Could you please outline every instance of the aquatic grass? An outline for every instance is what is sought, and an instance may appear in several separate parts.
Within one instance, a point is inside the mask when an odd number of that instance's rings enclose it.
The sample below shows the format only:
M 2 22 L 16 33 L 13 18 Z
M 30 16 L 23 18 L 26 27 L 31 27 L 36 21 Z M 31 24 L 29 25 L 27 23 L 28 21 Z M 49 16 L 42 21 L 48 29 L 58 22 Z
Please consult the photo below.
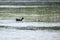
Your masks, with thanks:
M 45 30 L 60 30 L 60 27 L 38 27 L 38 29 Z
M 13 29 L 24 30 L 60 30 L 60 25 L 58 28 L 57 26 L 53 27 L 36 27 L 32 26 L 24 27 L 17 27 L 5 26 L 0 26 L 0 28 L 8 28 Z
M 60 22 L 60 9 L 59 5 L 60 7 L 59 2 L 42 2 L 44 3 L 40 2 L 36 2 L 36 3 L 33 2 L 29 3 L 31 2 L 25 3 L 20 2 L 22 3 L 17 2 L 15 3 L 16 2 L 11 2 L 7 3 L 9 2 L 3 2 L 5 3 L 0 2 L 0 5 L 4 4 L 5 5 L 12 5 L 19 6 L 23 5 L 27 6 L 25 5 L 29 6 L 33 6 L 31 5 L 35 6 L 33 5 L 38 6 L 48 6 L 46 7 L 35 7 L 29 8 L 31 7 L 23 8 L 7 8 L 3 7 L 5 8 L 0 8 L 0 15 L 1 19 L 5 19 L 9 19 L 14 17 L 14 20 L 17 16 L 18 18 L 25 17 L 24 21 L 28 21 L 29 23 L 29 21 L 33 22 L 31 21 L 36 22 Z M 23 16 L 25 15 L 19 16 L 22 14 L 28 15 L 27 14 L 29 15 L 27 16 Z M 37 15 L 41 15 L 39 16 L 34 16 L 35 14 Z M 33 14 L 33 16 L 29 16 L 32 15 Z M 12 14 L 9 14 L 10 13 Z M 14 14 L 16 15 L 13 15 Z M 55 16 L 55 14 L 56 14 L 56 15 Z M 58 14 L 58 15 L 57 16 L 57 14 Z M 8 17 L 9 18 L 7 18 L 7 17 Z

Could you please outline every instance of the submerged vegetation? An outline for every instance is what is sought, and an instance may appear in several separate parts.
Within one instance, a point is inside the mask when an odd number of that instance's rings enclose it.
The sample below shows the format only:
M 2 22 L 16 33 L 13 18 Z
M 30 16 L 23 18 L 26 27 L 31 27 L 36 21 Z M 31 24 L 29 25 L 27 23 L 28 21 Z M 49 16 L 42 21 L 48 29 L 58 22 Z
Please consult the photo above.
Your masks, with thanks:
M 60 27 L 19 27 L 21 28 L 16 27 L 16 29 L 25 30 L 60 30 Z
M 9 29 L 7 28 L 12 29 L 24 30 L 60 30 L 60 25 L 59 27 L 55 26 L 57 27 L 30 27 L 32 26 L 26 27 L 17 27 L 5 26 L 0 26 L 0 28 L 5 28 Z
M 19 17 L 18 18 L 24 17 L 25 18 L 24 21 L 28 21 L 41 22 L 60 22 L 60 9 L 59 5 L 60 7 L 59 2 L 30 2 L 32 3 L 28 2 L 23 2 L 25 3 L 20 2 L 16 3 L 18 2 L 14 3 L 16 2 L 3 2 L 5 3 L 0 2 L 0 5 L 3 6 L 1 5 L 5 6 L 4 5 L 10 6 L 8 5 L 13 6 L 11 5 L 16 6 L 41 6 L 39 7 L 23 7 L 15 8 L 7 7 L 0 7 L 0 15 L 1 19 L 7 19 Z M 23 14 L 24 14 L 24 15 L 23 16 Z

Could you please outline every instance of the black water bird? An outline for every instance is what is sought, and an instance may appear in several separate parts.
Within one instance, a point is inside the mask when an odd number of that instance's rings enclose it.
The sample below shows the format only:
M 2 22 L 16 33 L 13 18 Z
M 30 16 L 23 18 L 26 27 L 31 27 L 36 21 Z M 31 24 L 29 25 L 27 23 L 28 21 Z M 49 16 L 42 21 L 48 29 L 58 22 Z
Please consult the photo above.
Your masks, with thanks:
M 25 18 L 22 17 L 21 19 L 17 18 L 16 17 L 16 21 L 21 21 Z

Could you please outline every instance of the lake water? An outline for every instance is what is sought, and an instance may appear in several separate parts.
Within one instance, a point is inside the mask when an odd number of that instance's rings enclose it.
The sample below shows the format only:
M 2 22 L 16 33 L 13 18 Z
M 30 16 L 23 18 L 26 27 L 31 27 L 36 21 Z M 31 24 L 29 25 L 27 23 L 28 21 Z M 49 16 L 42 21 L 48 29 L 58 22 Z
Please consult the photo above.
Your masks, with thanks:
M 60 30 L 20 30 L 16 29 L 4 28 L 0 28 L 0 40 L 60 40 Z
M 0 20 L 0 26 L 6 26 L 19 27 L 26 27 L 30 26 L 31 28 L 31 26 L 36 27 L 51 27 L 60 26 L 60 23 L 53 23 L 49 22 L 51 23 L 47 22 L 25 22 L 21 21 L 23 22 L 18 22 L 14 20 Z
M 17 22 L 13 20 L 8 21 L 10 20 L 0 20 L 0 40 L 60 40 L 60 30 L 50 30 L 52 29 L 48 30 L 47 29 L 41 30 L 25 30 L 21 29 L 23 30 L 17 29 L 19 27 L 28 27 L 31 26 L 29 27 L 33 26 L 37 27 L 38 26 L 43 26 L 41 27 L 46 26 L 44 27 L 53 26 L 60 26 L 60 23 L 51 23 L 37 22 Z M 5 26 L 5 27 L 1 27 L 1 26 Z M 6 27 L 7 25 L 8 27 L 7 29 Z M 13 27 L 17 27 L 15 28 Z M 10 26 L 11 26 L 11 27 L 10 28 Z

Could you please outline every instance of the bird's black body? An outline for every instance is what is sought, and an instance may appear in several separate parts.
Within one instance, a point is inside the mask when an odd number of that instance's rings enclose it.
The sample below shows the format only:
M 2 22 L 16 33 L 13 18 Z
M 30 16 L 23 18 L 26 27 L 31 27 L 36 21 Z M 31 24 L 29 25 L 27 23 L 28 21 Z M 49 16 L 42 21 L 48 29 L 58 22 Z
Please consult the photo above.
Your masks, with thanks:
M 21 19 L 16 18 L 16 21 L 21 21 L 25 18 L 22 17 Z

